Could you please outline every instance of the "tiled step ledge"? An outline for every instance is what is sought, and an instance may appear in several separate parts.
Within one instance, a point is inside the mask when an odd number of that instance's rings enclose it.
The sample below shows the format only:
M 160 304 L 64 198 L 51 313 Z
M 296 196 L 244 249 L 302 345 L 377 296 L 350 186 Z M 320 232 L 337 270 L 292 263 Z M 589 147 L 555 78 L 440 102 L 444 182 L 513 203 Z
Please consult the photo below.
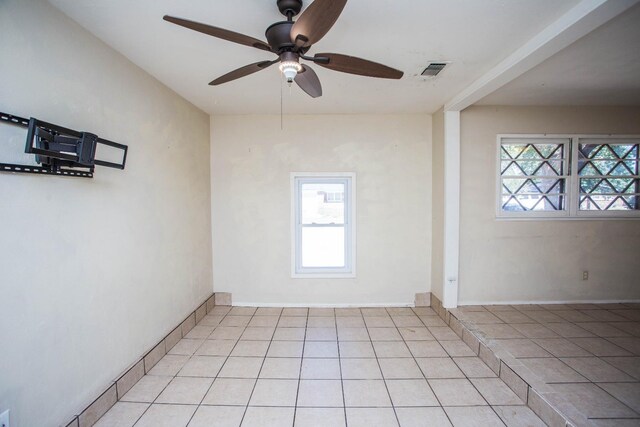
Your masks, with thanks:
M 506 352 L 497 351 L 487 342 L 483 342 L 469 327 L 459 320 L 455 313 L 443 307 L 441 302 L 435 295 L 431 294 L 431 307 L 446 324 L 471 348 L 473 352 L 509 386 L 519 398 L 523 400 L 532 411 L 550 427 L 576 427 L 575 421 L 580 425 L 589 424 L 586 418 L 577 420 L 575 416 L 571 421 L 562 413 L 560 409 L 552 405 L 543 395 L 547 391 L 547 386 L 543 383 L 532 373 L 528 374 L 522 365 L 512 356 Z M 568 403 L 571 407 L 566 409 L 573 414 L 578 412 Z
M 65 427 L 89 427 L 94 424 L 119 400 L 170 350 L 203 318 L 217 305 L 231 305 L 231 295 L 227 293 L 214 293 L 209 297 L 192 312 L 177 326 L 162 339 L 107 386 L 105 391 L 98 396 L 95 400 L 69 422 Z

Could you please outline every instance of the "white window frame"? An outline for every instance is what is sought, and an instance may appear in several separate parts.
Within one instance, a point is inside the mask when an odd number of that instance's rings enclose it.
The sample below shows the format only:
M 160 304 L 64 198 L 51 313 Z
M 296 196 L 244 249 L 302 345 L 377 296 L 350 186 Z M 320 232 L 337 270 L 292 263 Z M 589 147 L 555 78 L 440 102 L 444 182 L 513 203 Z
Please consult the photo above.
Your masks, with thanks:
M 356 278 L 356 174 L 352 172 L 292 172 L 290 178 L 291 186 L 291 278 Z M 323 182 L 340 181 L 345 183 L 344 210 L 345 252 L 345 266 L 340 268 L 326 267 L 305 268 L 301 266 L 301 213 L 300 192 L 301 184 L 307 182 Z
M 577 174 L 578 168 L 578 147 L 582 140 L 592 140 L 603 139 L 610 143 L 613 139 L 616 143 L 633 142 L 640 142 L 640 135 L 615 135 L 593 134 L 498 134 L 496 141 L 497 154 L 495 158 L 497 175 L 495 196 L 496 218 L 500 220 L 508 219 L 519 220 L 547 220 L 551 219 L 562 220 L 626 219 L 640 219 L 640 210 L 626 211 L 580 211 L 579 207 L 580 199 L 580 178 Z M 551 143 L 565 142 L 565 157 L 569 155 L 569 160 L 565 165 L 571 168 L 564 171 L 565 175 L 557 177 L 566 179 L 565 194 L 565 209 L 561 211 L 534 211 L 512 212 L 502 210 L 501 146 L 504 139 L 509 139 L 525 143 L 529 140 L 532 144 L 536 140 L 547 140 Z

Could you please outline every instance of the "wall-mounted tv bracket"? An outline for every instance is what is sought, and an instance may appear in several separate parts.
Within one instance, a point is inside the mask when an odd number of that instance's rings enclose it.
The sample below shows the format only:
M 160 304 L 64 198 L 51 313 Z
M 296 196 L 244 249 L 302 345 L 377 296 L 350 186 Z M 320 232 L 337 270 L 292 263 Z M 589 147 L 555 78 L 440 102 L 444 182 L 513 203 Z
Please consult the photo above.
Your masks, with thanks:
M 33 118 L 27 119 L 0 112 L 0 123 L 4 122 L 27 129 L 27 135 L 25 153 L 35 155 L 35 161 L 41 166 L 0 163 L 0 172 L 14 172 L 92 178 L 95 166 L 102 166 L 120 169 L 125 169 L 128 146 L 103 139 L 92 133 L 76 131 L 52 124 Z M 122 163 L 116 163 L 95 159 L 96 151 L 99 144 L 105 145 L 122 151 Z

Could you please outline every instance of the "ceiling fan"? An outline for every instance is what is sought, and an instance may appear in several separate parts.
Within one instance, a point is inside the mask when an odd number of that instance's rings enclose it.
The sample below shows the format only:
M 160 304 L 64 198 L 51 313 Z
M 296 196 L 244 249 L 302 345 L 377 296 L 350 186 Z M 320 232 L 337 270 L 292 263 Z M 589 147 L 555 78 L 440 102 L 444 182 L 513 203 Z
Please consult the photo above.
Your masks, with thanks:
M 219 85 L 265 69 L 280 61 L 280 69 L 289 84 L 294 82 L 313 99 L 322 95 L 322 87 L 317 75 L 309 65 L 300 64 L 300 59 L 312 62 L 320 66 L 333 70 L 362 76 L 393 79 L 401 79 L 403 72 L 384 65 L 356 57 L 332 53 L 319 53 L 312 56 L 305 55 L 332 27 L 345 7 L 347 0 L 314 0 L 294 23 L 293 17 L 299 14 L 302 8 L 302 0 L 277 0 L 277 5 L 280 11 L 288 19 L 273 24 L 266 29 L 267 43 L 249 36 L 201 23 L 166 15 L 163 19 L 172 23 L 206 34 L 229 41 L 252 47 L 278 55 L 277 59 L 257 62 L 232 71 L 212 81 L 209 85 Z

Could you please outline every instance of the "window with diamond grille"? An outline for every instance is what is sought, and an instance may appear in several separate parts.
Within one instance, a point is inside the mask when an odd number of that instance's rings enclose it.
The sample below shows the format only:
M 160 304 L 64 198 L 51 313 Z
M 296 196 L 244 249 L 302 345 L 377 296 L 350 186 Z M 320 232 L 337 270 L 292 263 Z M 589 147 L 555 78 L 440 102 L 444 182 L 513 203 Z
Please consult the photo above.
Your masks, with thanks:
M 639 157 L 639 146 L 638 141 L 629 140 L 625 141 L 616 141 L 596 139 L 580 139 L 578 146 L 579 204 L 580 211 L 621 211 L 640 210 L 640 177 L 638 161 Z
M 500 166 L 501 188 L 500 196 L 501 210 L 505 212 L 550 211 L 564 211 L 566 206 L 566 182 L 568 139 L 551 140 L 539 139 L 503 139 L 500 148 Z
M 640 217 L 640 136 L 559 135 L 498 135 L 498 169 L 497 216 L 502 217 L 531 218 L 577 218 L 581 217 L 596 218 Z

